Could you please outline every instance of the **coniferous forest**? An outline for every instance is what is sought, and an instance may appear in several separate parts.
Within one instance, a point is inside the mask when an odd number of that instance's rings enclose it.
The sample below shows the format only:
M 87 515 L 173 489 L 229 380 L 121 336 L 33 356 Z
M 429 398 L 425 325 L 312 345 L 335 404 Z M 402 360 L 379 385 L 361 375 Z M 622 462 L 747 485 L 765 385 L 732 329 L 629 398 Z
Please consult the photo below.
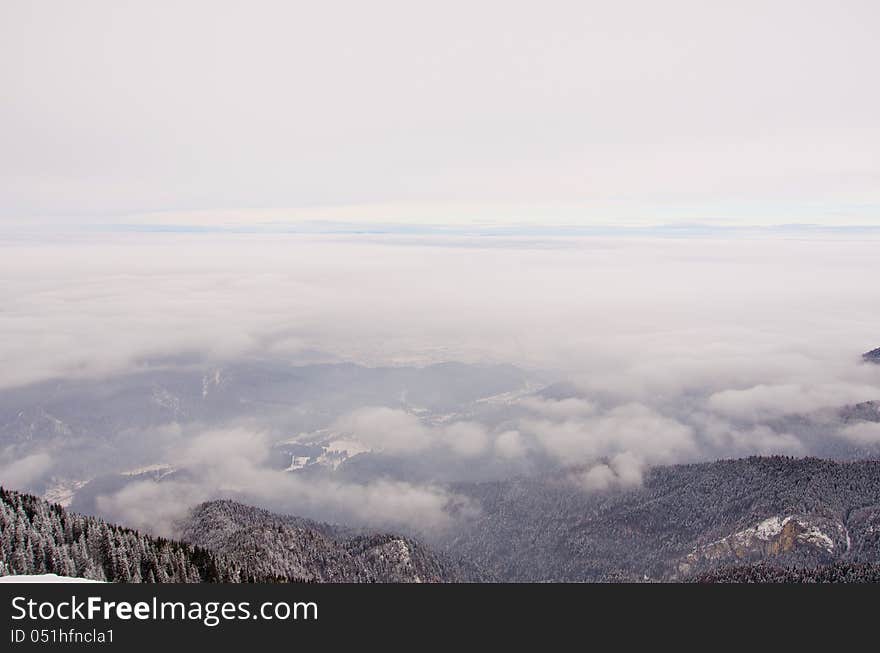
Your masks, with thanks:
M 0 544 L 2 551 L 0 562 L 0 575 L 39 574 L 52 573 L 63 576 L 79 577 L 108 582 L 159 583 L 240 582 L 287 582 L 299 580 L 294 578 L 252 573 L 248 566 L 203 548 L 178 541 L 145 535 L 135 530 L 108 523 L 100 519 L 68 512 L 60 506 L 31 495 L 0 488 Z

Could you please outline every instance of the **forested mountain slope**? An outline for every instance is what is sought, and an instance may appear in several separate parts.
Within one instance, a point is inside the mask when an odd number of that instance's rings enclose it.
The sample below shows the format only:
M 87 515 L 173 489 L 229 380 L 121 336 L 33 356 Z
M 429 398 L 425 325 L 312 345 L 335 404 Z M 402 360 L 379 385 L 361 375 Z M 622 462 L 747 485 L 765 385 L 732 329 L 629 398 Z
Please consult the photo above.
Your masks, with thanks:
M 837 462 L 813 458 L 755 457 L 655 468 L 647 473 L 642 487 L 626 491 L 587 492 L 573 480 L 575 472 L 457 486 L 455 490 L 472 498 L 481 508 L 479 515 L 434 541 L 436 550 L 401 535 L 360 532 L 269 512 L 230 501 L 213 501 L 197 506 L 179 528 L 183 541 L 155 538 L 91 517 L 79 515 L 30 495 L 0 489 L 0 574 L 51 573 L 114 581 L 152 582 L 271 581 L 349 582 L 445 582 L 490 580 L 521 581 L 696 580 L 706 582 L 847 582 L 876 580 L 880 554 L 880 461 Z
M 0 488 L 0 575 L 51 574 L 115 582 L 431 582 L 483 580 L 473 567 L 436 554 L 414 540 L 391 534 L 355 534 L 332 526 L 294 517 L 281 516 L 230 501 L 214 501 L 196 507 L 182 529 L 187 542 L 154 537 L 92 517 L 70 512 L 35 496 Z
M 232 501 L 224 500 L 204 503 L 196 507 L 181 527 L 181 537 L 187 541 L 210 549 L 261 572 L 294 576 L 318 582 L 430 582 L 473 581 L 485 579 L 473 567 L 446 556 L 439 556 L 417 541 L 397 535 L 372 533 L 362 534 L 296 517 L 279 515 Z
M 37 497 L 0 488 L 0 546 L 2 550 L 0 561 L 0 575 L 33 574 L 51 573 L 114 582 L 262 582 L 303 580 L 289 575 L 268 574 L 252 570 L 247 565 L 197 546 L 162 538 L 156 538 L 95 518 L 68 512 L 57 504 L 51 504 Z
M 812 458 L 753 457 L 743 459 L 654 468 L 646 475 L 644 485 L 636 490 L 601 493 L 586 492 L 566 474 L 460 486 L 456 488 L 479 502 L 483 515 L 439 544 L 474 561 L 502 580 L 661 580 L 684 579 L 718 567 L 765 561 L 793 567 L 811 567 L 839 562 L 880 562 L 880 461 L 842 463 Z
M 725 567 L 700 574 L 689 579 L 693 582 L 706 583 L 880 583 L 880 563 L 857 563 L 837 562 L 829 565 L 810 568 L 784 567 L 763 563 L 752 565 Z

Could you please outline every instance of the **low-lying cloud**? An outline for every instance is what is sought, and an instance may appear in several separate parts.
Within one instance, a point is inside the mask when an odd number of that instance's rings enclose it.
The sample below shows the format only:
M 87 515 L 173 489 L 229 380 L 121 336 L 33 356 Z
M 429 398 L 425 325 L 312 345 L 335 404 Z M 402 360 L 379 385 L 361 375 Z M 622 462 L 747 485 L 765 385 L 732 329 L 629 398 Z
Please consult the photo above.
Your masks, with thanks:
M 717 392 L 798 384 L 877 383 L 877 375 L 860 379 L 853 367 L 858 353 L 876 345 L 880 288 L 864 281 L 880 274 L 873 240 L 748 240 L 600 238 L 530 241 L 524 239 L 363 237 L 359 240 L 305 235 L 184 235 L 143 233 L 126 236 L 106 234 L 71 241 L 1 241 L 3 310 L 0 314 L 0 388 L 51 378 L 105 374 L 183 352 L 221 359 L 249 355 L 295 358 L 306 352 L 371 364 L 449 360 L 506 362 L 564 372 L 590 392 L 642 403 L 699 390 Z
M 639 487 L 643 482 L 644 463 L 632 453 L 626 452 L 613 456 L 609 462 L 596 464 L 585 471 L 574 474 L 572 479 L 587 491 L 603 491 L 613 488 L 629 489 Z
M 316 518 L 382 527 L 405 527 L 431 531 L 444 528 L 451 522 L 451 513 L 475 510 L 466 499 L 438 486 L 418 485 L 382 478 L 366 483 L 342 482 L 329 477 L 302 477 L 263 465 L 269 453 L 269 441 L 263 434 L 240 429 L 203 432 L 187 441 L 181 449 L 164 452 L 167 457 L 182 463 L 183 477 L 159 481 L 145 480 L 129 484 L 119 491 L 98 497 L 97 505 L 102 514 L 130 525 L 166 535 L 174 534 L 176 524 L 195 504 L 212 498 L 231 497 L 249 501 L 287 513 Z
M 168 532 L 188 505 L 219 494 L 248 497 L 267 506 L 316 517 L 364 523 L 442 528 L 460 498 L 443 487 L 458 472 L 525 473 L 547 463 L 580 469 L 575 479 L 587 492 L 636 487 L 649 466 L 752 454 L 832 455 L 836 446 L 880 446 L 874 423 L 838 423 L 832 412 L 844 405 L 880 399 L 880 366 L 862 363 L 859 353 L 880 345 L 880 285 L 865 282 L 880 277 L 875 241 L 838 238 L 779 239 L 523 238 L 190 234 L 98 234 L 70 242 L 49 239 L 1 241 L 0 392 L 52 379 L 94 379 L 150 367 L 179 356 L 209 364 L 240 360 L 337 361 L 393 366 L 452 361 L 514 364 L 541 382 L 566 381 L 560 392 L 525 392 L 452 415 L 427 414 L 406 403 L 406 387 L 395 405 L 363 405 L 320 414 L 341 443 L 418 465 L 421 480 L 403 480 L 392 472 L 357 481 L 286 473 L 267 464 L 277 425 L 250 413 L 246 425 L 201 429 L 188 422 L 145 435 L 187 476 L 134 484 L 103 496 L 100 509 L 127 522 Z M 52 455 L 29 449 L 13 405 L 4 428 L 18 438 L 0 454 L 0 482 L 25 487 L 52 471 Z
M 709 408 L 721 415 L 734 419 L 753 421 L 776 418 L 792 414 L 814 411 L 878 399 L 877 386 L 841 381 L 835 384 L 819 383 L 815 385 L 795 384 L 767 385 L 761 384 L 742 390 L 734 389 L 726 390 L 713 394 L 708 401 Z
M 598 458 L 621 453 L 637 453 L 644 460 L 651 463 L 665 463 L 674 462 L 693 455 L 696 451 L 696 444 L 692 428 L 640 404 L 626 404 L 612 409 L 604 413 L 590 417 L 556 420 L 526 418 L 521 421 L 521 429 L 525 432 L 531 434 L 544 450 L 563 464 L 582 464 Z
M 435 426 L 427 426 L 415 415 L 402 410 L 383 407 L 367 407 L 353 412 L 339 419 L 330 428 L 344 437 L 350 436 L 370 450 L 393 454 L 406 454 L 417 453 L 432 448 L 446 448 L 458 456 L 469 457 L 481 455 L 489 449 L 490 438 L 485 427 L 479 423 L 466 421 L 457 421 L 447 424 Z
M 12 489 L 27 487 L 34 481 L 42 477 L 52 467 L 52 460 L 49 454 L 42 452 L 23 457 L 0 467 L 0 485 Z

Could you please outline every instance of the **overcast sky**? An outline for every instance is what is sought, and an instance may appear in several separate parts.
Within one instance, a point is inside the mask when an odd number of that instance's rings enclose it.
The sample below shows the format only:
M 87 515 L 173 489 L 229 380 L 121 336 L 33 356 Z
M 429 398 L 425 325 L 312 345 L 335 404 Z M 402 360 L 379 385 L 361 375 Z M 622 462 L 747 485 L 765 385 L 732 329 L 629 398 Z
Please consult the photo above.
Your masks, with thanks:
M 49 217 L 75 225 L 141 219 L 146 212 L 170 222 L 228 220 L 338 219 L 447 223 L 540 221 L 589 224 L 673 222 L 880 224 L 880 86 L 877 82 L 879 4 L 875 0 L 706 2 L 698 0 L 549 1 L 343 2 L 198 1 L 170 2 L 3 0 L 0 17 L 0 225 Z

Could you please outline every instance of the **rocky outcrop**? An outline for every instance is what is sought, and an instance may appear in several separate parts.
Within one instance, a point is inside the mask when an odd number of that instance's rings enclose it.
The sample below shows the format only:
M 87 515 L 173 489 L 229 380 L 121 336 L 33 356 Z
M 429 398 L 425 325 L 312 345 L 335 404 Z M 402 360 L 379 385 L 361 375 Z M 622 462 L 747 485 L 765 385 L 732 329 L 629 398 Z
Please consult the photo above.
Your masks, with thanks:
M 783 516 L 773 516 L 759 522 L 752 526 L 715 541 L 697 547 L 678 566 L 678 571 L 685 576 L 698 570 L 716 566 L 783 558 L 795 563 L 830 563 L 848 551 L 850 544 L 848 532 L 843 523 L 837 519 L 810 514 L 799 514 Z

